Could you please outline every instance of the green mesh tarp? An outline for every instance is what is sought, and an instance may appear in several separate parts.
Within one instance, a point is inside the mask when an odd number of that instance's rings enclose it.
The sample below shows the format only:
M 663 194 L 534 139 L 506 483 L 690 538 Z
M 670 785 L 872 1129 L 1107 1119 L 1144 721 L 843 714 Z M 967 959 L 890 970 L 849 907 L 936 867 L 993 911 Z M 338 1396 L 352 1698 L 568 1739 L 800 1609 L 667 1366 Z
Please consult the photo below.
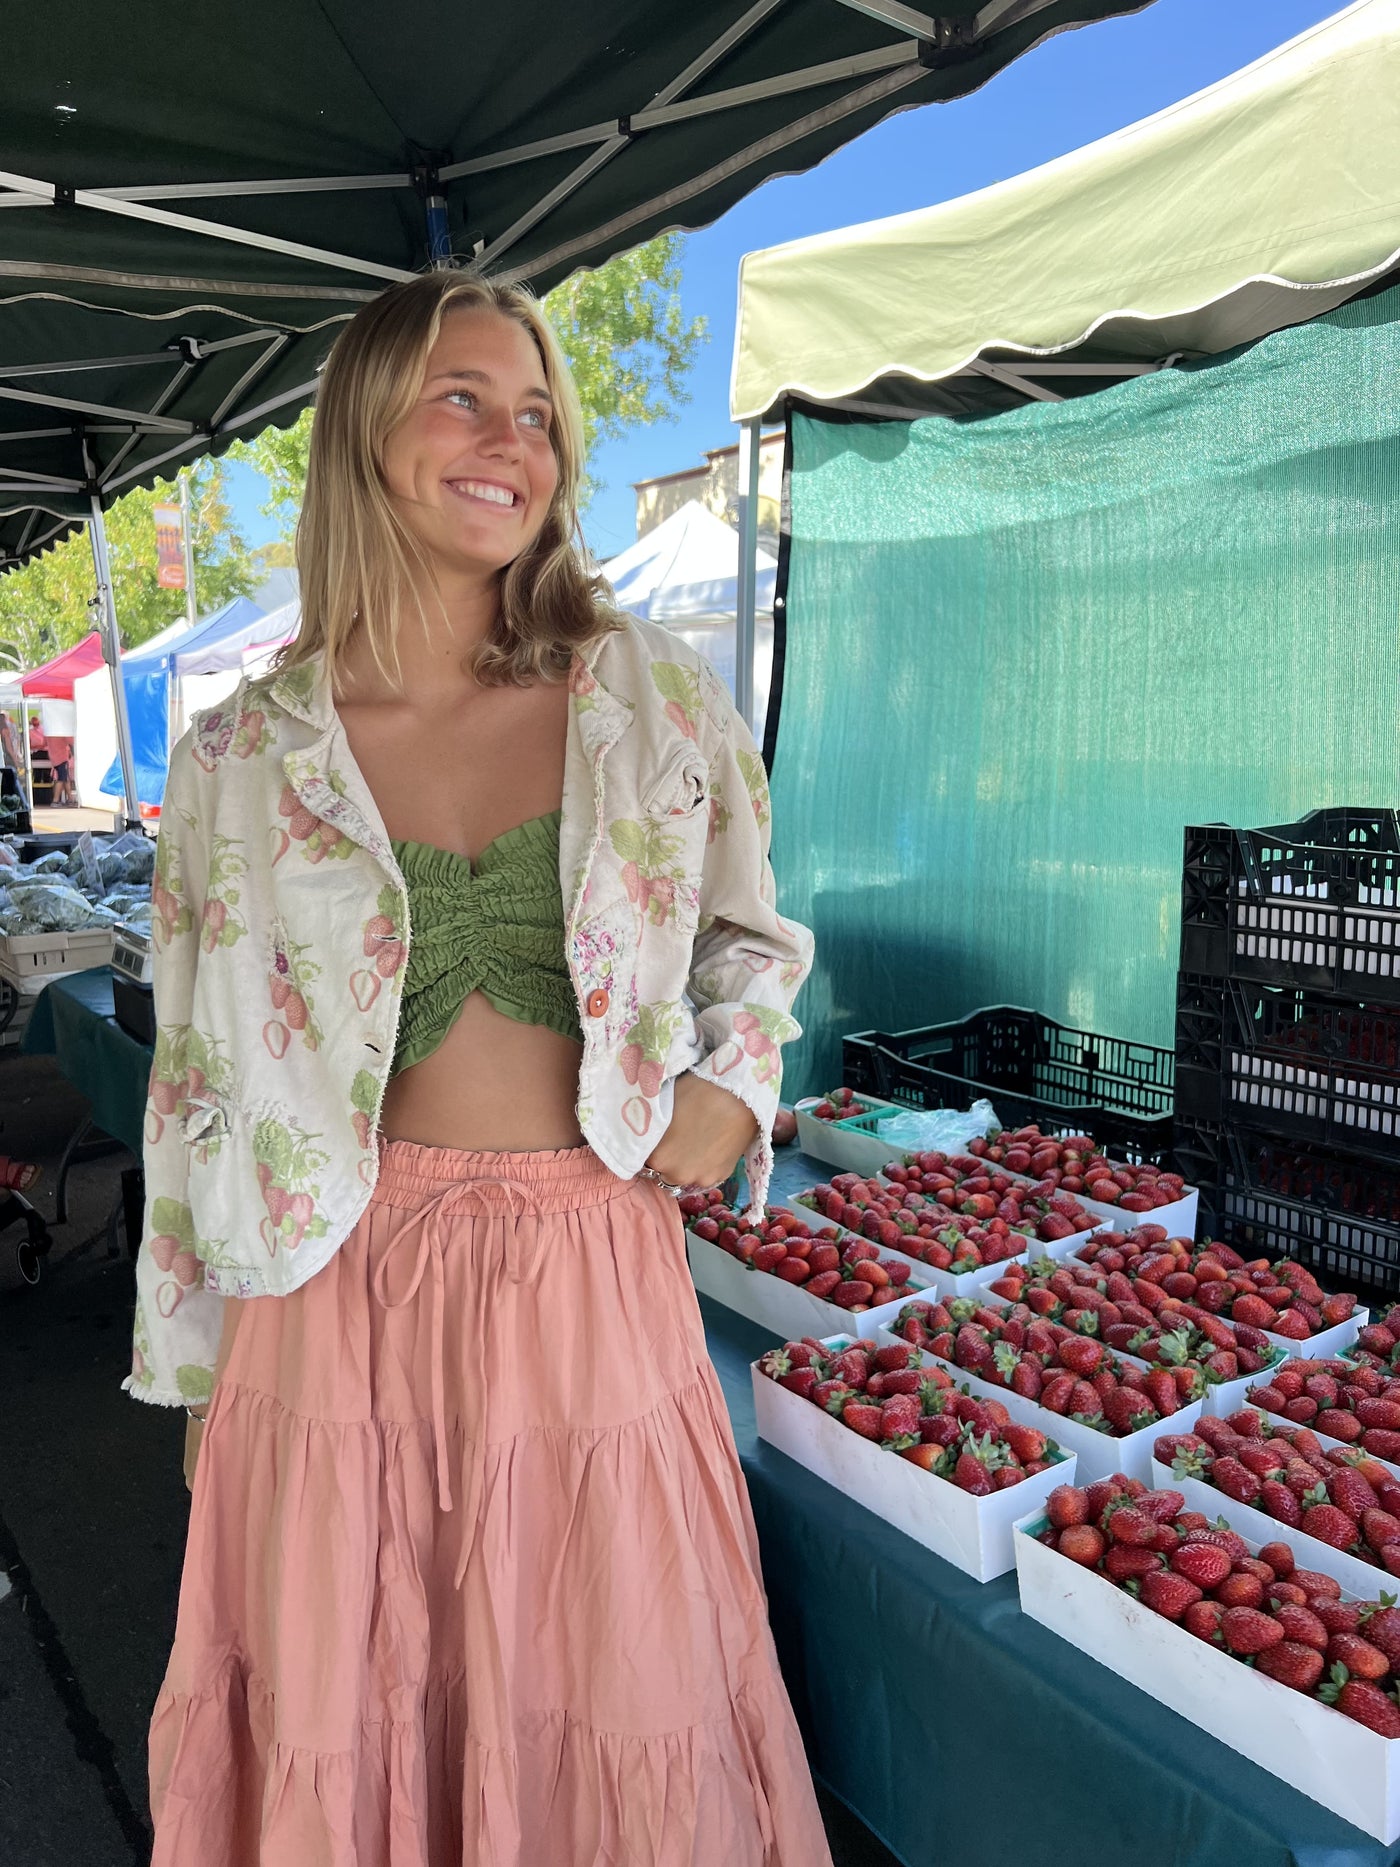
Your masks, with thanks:
M 987 1003 L 1018 1003 L 1108 1035 L 1172 1044 L 1183 828 L 1188 822 L 1283 823 L 1321 804 L 1377 805 L 1396 801 L 1400 584 L 1395 504 L 1400 470 L 1400 290 L 1390 290 L 1223 358 L 1138 379 L 1080 401 L 1033 406 L 985 420 L 852 425 L 794 416 L 785 676 L 773 774 L 776 861 L 783 908 L 816 930 L 817 966 L 796 1007 L 807 1034 L 787 1055 L 785 1091 L 792 1096 L 839 1081 L 841 1033 L 873 1026 L 897 1030 L 958 1017 Z

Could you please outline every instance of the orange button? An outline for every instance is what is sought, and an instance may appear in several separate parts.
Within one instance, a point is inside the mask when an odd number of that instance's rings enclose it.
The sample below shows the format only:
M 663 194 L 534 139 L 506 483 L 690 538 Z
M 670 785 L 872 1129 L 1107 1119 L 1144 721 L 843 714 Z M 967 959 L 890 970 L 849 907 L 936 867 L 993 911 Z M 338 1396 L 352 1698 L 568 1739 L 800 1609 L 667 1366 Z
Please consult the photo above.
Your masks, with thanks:
M 596 989 L 588 995 L 586 1002 L 586 1009 L 589 1016 L 594 1017 L 600 1017 L 606 1013 L 610 1003 L 610 995 L 606 989 Z

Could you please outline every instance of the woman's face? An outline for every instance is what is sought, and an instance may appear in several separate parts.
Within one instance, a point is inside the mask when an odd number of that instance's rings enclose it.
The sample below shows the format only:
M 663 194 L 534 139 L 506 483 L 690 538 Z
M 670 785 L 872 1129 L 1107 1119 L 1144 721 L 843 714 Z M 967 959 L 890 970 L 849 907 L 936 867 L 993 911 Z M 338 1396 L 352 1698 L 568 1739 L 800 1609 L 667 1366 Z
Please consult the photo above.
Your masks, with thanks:
M 429 356 L 423 385 L 413 408 L 387 439 L 382 460 L 386 487 L 399 514 L 442 581 L 498 574 L 530 546 L 544 524 L 560 471 L 551 440 L 552 407 L 541 357 L 529 332 L 515 320 L 491 309 L 449 311 Z

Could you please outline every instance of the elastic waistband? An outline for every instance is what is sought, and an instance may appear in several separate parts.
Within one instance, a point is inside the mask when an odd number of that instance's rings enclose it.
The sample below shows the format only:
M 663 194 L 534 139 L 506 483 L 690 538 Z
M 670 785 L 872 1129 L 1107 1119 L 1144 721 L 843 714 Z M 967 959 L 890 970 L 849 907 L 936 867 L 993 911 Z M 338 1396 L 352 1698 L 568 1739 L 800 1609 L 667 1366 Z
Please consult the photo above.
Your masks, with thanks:
M 627 1192 L 633 1182 L 615 1175 L 586 1144 L 569 1149 L 514 1152 L 466 1150 L 381 1138 L 379 1146 L 379 1172 L 371 1203 L 409 1209 L 451 1186 L 481 1181 L 480 1199 L 505 1213 L 513 1209 L 511 1191 L 498 1183 L 504 1179 L 529 1189 L 541 1210 L 565 1211 L 605 1203 Z

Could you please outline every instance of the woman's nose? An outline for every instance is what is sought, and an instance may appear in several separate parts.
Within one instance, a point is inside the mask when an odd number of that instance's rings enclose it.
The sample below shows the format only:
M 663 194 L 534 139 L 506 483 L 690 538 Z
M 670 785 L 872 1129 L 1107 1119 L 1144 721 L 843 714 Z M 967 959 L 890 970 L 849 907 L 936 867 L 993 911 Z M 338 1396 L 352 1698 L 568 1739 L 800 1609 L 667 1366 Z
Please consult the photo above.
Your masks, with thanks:
M 482 442 L 494 450 L 518 451 L 520 444 L 519 430 L 512 410 L 504 405 L 493 405 L 482 411 L 481 432 Z

